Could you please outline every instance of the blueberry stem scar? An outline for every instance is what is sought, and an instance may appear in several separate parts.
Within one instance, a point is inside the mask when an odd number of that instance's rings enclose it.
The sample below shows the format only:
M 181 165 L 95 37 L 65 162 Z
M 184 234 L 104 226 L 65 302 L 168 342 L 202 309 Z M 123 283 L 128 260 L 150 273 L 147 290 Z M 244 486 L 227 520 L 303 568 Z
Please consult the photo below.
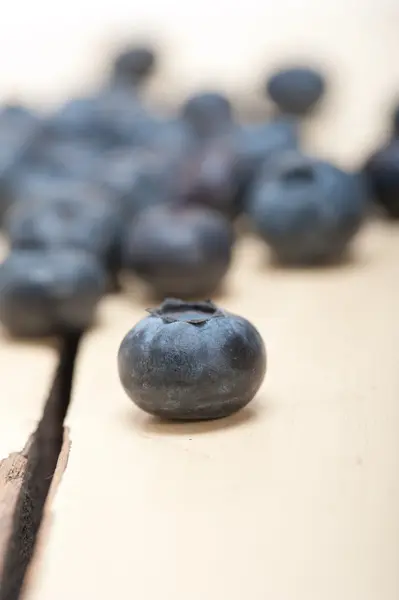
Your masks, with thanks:
M 147 312 L 154 316 L 161 317 L 164 322 L 171 323 L 181 321 L 195 325 L 203 324 L 211 319 L 224 316 L 224 312 L 214 304 L 211 300 L 192 302 L 185 302 L 181 300 L 172 298 L 167 298 L 160 306 L 154 309 L 148 308 Z

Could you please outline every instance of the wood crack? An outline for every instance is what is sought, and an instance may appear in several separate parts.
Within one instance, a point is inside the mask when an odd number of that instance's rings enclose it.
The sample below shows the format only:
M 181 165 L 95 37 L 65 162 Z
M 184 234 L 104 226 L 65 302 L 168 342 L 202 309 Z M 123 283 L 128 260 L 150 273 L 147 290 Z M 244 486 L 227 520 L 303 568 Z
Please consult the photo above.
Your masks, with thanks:
M 64 441 L 64 422 L 70 401 L 75 363 L 82 334 L 79 332 L 66 334 L 61 340 L 58 365 L 39 425 L 22 452 L 13 454 L 0 463 L 0 600 L 16 600 L 20 598 L 25 576 L 34 552 L 36 542 L 44 512 L 44 508 L 51 486 Z

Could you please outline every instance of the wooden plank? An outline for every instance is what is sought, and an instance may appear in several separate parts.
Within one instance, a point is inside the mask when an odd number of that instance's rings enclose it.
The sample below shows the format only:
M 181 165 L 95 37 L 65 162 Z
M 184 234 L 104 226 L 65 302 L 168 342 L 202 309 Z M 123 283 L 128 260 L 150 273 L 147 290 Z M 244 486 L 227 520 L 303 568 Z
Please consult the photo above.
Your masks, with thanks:
M 2 574 L 5 554 L 13 525 L 13 518 L 23 479 L 25 475 L 31 436 L 35 430 L 42 415 L 44 404 L 48 394 L 56 362 L 56 353 L 51 344 L 35 344 L 28 342 L 10 341 L 3 332 L 0 338 L 0 361 L 4 388 L 0 398 L 0 578 Z
M 141 412 L 125 397 L 116 372 L 116 352 L 123 335 L 143 314 L 143 307 L 125 298 L 107 300 L 103 306 L 101 326 L 90 334 L 82 348 L 73 402 L 68 421 L 71 431 L 71 451 L 68 465 L 51 510 L 52 520 L 40 559 L 36 561 L 25 600 L 126 597 L 208 600 L 316 599 L 396 600 L 399 592 L 398 552 L 399 548 L 399 437 L 396 430 L 399 417 L 397 362 L 399 279 L 399 231 L 381 223 L 367 227 L 358 242 L 356 263 L 340 268 L 296 272 L 266 268 L 262 244 L 255 240 L 242 241 L 223 306 L 250 318 L 259 328 L 269 349 L 269 371 L 255 403 L 232 418 L 215 422 L 180 425 L 162 424 Z
M 0 334 L 0 360 L 3 388 L 0 398 L 0 579 L 2 584 L 3 570 L 9 546 L 10 537 L 15 526 L 14 517 L 26 471 L 29 455 L 32 445 L 32 436 L 42 415 L 45 401 L 48 395 L 55 368 L 57 355 L 54 341 L 42 339 L 39 343 L 25 340 L 13 340 L 1 329 Z M 0 238 L 0 257 L 5 256 L 7 251 L 6 243 Z
M 25 448 L 18 452 L 12 453 L 6 458 L 0 461 L 0 573 L 2 573 L 5 560 L 7 545 L 9 541 L 13 526 L 13 518 L 15 509 L 21 489 L 22 484 L 26 469 L 28 449 L 30 445 L 28 442 Z

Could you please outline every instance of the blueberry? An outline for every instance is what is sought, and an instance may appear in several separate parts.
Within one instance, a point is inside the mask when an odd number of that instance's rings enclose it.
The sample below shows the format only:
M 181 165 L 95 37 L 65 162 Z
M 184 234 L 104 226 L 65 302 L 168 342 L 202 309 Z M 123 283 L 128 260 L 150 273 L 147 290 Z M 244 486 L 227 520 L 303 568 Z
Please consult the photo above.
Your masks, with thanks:
M 84 97 L 80 98 L 75 98 L 68 101 L 49 117 L 46 123 L 46 129 L 49 134 L 59 139 L 89 139 L 96 138 L 98 134 L 95 118 L 95 99 L 90 97 Z
M 296 120 L 285 118 L 281 118 L 271 122 L 246 125 L 242 126 L 236 130 L 237 164 L 236 163 L 237 180 L 241 195 L 244 196 L 263 164 L 274 157 L 279 152 L 298 148 L 299 141 L 298 134 L 298 129 Z
M 41 198 L 35 197 L 28 201 L 16 202 L 7 215 L 5 222 L 5 230 L 12 248 L 33 249 L 50 249 L 60 246 L 82 249 L 94 254 L 104 266 L 112 270 L 116 259 L 116 246 L 120 230 L 120 221 L 108 199 L 95 188 L 84 183 L 69 181 L 60 186 L 58 180 L 48 181 L 46 189 L 44 180 L 42 190 L 47 192 Z
M 156 57 L 155 52 L 151 47 L 138 45 L 126 48 L 119 53 L 114 60 L 112 72 L 113 78 L 116 82 L 135 85 L 140 84 L 152 74 L 156 65 Z
M 267 91 L 270 97 L 282 112 L 290 113 L 301 116 L 310 113 L 321 98 L 324 93 L 326 85 L 323 75 L 314 69 L 307 67 L 293 67 L 280 70 L 274 73 L 267 81 Z
M 359 177 L 345 172 L 328 163 L 295 153 L 289 152 L 281 155 L 273 164 L 269 163 L 256 181 L 248 202 L 248 212 L 258 232 L 270 246 L 277 260 L 282 263 L 293 264 L 315 264 L 337 260 L 343 257 L 348 244 L 358 230 L 364 216 L 366 205 L 366 192 Z
M 143 147 L 154 152 L 161 157 L 165 157 L 166 160 L 179 161 L 183 160 L 196 144 L 197 141 L 191 130 L 183 120 L 179 119 L 165 119 L 153 116 L 151 127 L 149 121 L 147 121 L 146 136 L 142 136 L 140 143 Z
M 172 185 L 172 166 L 163 158 L 156 153 L 143 149 L 120 148 L 111 150 L 103 155 L 99 162 L 96 173 L 95 182 L 106 190 L 114 200 L 114 205 L 126 223 L 130 222 L 140 211 L 154 205 L 162 204 L 169 199 Z
M 153 131 L 153 118 L 143 106 L 135 93 L 129 88 L 120 86 L 116 87 L 110 87 L 100 91 L 95 98 L 93 109 L 93 118 L 101 140 L 105 147 L 110 146 L 115 146 L 136 144 L 142 144 Z
M 395 137 L 399 137 L 399 105 L 394 109 L 392 117 L 392 122 L 393 136 Z
M 0 109 L 0 225 L 11 203 L 11 198 L 9 192 L 9 187 L 12 180 L 23 165 L 37 138 L 41 129 L 41 122 L 36 116 L 26 109 L 18 106 L 10 105 Z
M 231 261 L 233 237 L 232 225 L 219 213 L 206 208 L 171 204 L 156 206 L 141 212 L 127 230 L 122 251 L 122 265 L 126 270 L 134 272 L 146 281 L 158 296 L 163 297 L 168 295 L 186 297 L 206 296 L 215 291 L 227 272 Z
M 48 251 L 13 250 L 0 266 L 0 322 L 13 335 L 18 336 L 37 337 L 51 335 L 72 329 L 84 329 L 92 324 L 96 306 L 104 291 L 105 277 L 102 268 L 94 257 L 84 252 L 65 248 L 59 248 Z
M 390 142 L 375 152 L 368 160 L 364 168 L 364 172 L 370 187 L 373 199 L 377 205 L 381 207 L 390 218 L 395 219 L 399 219 L 399 138 L 393 138 Z
M 183 198 L 189 202 L 210 207 L 218 210 L 228 217 L 235 217 L 240 211 L 238 199 L 238 191 L 236 177 L 237 155 L 233 146 L 227 140 L 217 139 L 194 149 L 180 164 L 180 187 L 179 191 Z
M 226 417 L 240 410 L 252 400 L 262 384 L 266 370 L 266 352 L 262 338 L 256 328 L 244 318 L 220 309 L 210 301 L 186 303 L 179 300 L 167 299 L 127 333 L 120 346 L 118 356 L 118 369 L 121 382 L 128 396 L 143 410 L 159 417 L 174 420 L 202 420 Z
M 29 162 L 27 167 L 32 169 L 46 171 L 52 175 L 62 177 L 68 177 L 80 179 L 88 179 L 92 174 L 96 166 L 99 152 L 96 144 L 87 140 L 75 139 L 49 139 L 43 138 L 37 140 L 30 152 Z
M 222 94 L 215 92 L 206 92 L 193 95 L 187 99 L 181 110 L 181 115 L 184 120 L 189 123 L 196 135 L 202 138 L 216 135 L 224 133 L 230 130 L 233 124 L 232 108 L 229 100 Z

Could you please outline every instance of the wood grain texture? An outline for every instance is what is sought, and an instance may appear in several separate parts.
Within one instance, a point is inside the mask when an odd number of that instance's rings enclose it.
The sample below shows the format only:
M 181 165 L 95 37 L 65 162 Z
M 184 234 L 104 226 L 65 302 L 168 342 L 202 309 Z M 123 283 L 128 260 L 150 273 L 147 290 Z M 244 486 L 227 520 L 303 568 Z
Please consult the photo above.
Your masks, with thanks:
M 27 455 L 30 445 L 29 441 L 25 448 L 19 452 L 12 453 L 6 458 L 0 461 L 0 576 L 3 570 L 5 554 L 10 535 L 12 531 L 13 517 L 18 498 L 25 473 L 27 460 Z

